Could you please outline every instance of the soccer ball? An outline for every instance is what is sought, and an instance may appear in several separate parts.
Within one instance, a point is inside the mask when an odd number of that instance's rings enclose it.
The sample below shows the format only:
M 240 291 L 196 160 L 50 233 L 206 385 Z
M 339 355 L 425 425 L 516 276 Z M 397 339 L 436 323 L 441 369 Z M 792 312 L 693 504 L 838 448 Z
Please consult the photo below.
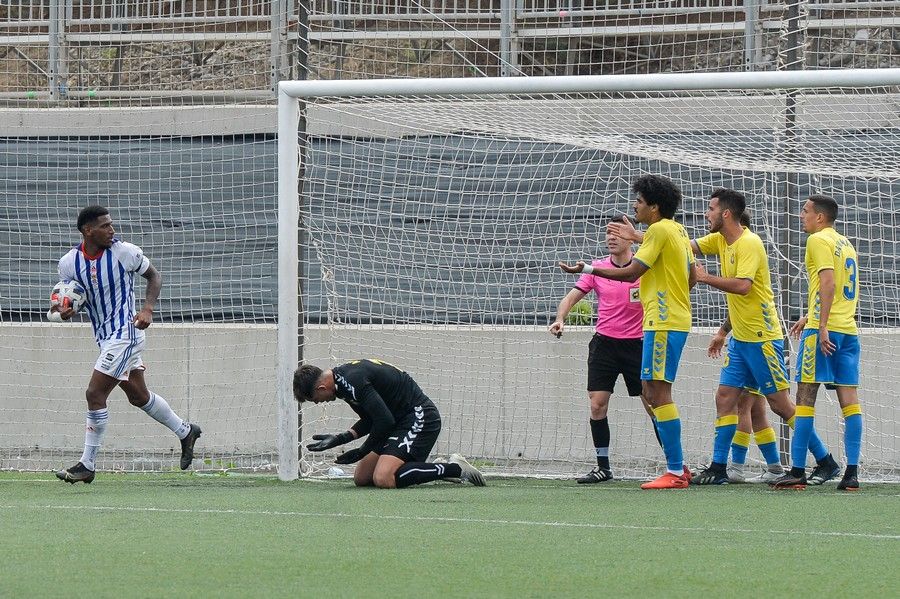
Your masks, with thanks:
M 71 307 L 77 312 L 81 310 L 86 302 L 87 298 L 86 290 L 76 281 L 68 280 L 70 281 L 61 281 L 56 284 L 51 292 L 50 300 L 51 306 L 58 305 L 61 311 Z

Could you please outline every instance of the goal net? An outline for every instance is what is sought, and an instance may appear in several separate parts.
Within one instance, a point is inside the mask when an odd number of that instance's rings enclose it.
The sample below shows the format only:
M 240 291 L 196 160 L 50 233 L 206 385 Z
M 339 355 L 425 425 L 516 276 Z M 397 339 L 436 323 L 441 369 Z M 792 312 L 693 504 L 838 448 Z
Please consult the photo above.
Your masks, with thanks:
M 592 326 L 571 326 L 560 340 L 547 333 L 558 303 L 576 281 L 555 264 L 603 255 L 606 221 L 632 211 L 631 182 L 642 174 L 660 174 L 675 180 L 685 195 L 677 216 L 693 238 L 707 232 L 704 210 L 714 187 L 732 187 L 747 194 L 753 228 L 767 245 L 776 297 L 785 330 L 803 313 L 807 299 L 803 259 L 805 236 L 797 219 L 802 199 L 816 192 L 836 197 L 841 207 L 838 229 L 852 240 L 860 256 L 859 326 L 863 348 L 860 396 L 865 416 L 862 471 L 867 479 L 892 479 L 900 472 L 899 411 L 894 396 L 900 377 L 891 366 L 899 340 L 897 199 L 900 195 L 900 69 L 838 71 L 457 80 L 281 83 L 280 91 L 280 203 L 299 206 L 299 214 L 286 212 L 287 244 L 300 243 L 300 299 L 291 305 L 291 288 L 282 289 L 282 310 L 298 311 L 301 360 L 326 367 L 358 358 L 377 357 L 408 371 L 440 408 L 444 426 L 434 454 L 464 453 L 489 473 L 571 477 L 593 465 L 586 383 L 587 349 Z M 685 457 L 691 467 L 709 461 L 714 428 L 714 394 L 722 362 L 705 356 L 710 335 L 726 316 L 724 294 L 701 285 L 692 292 L 693 326 L 673 391 L 682 416 Z M 644 477 L 658 472 L 664 462 L 647 416 L 620 379 L 610 404 L 611 461 L 618 476 Z M 302 408 L 300 444 L 315 433 L 343 430 L 356 419 L 348 406 L 339 403 Z M 820 391 L 817 426 L 834 455 L 843 456 L 842 419 L 833 392 Z M 303 472 L 324 473 L 335 455 L 302 453 Z M 787 429 L 770 413 L 785 452 Z M 281 378 L 289 377 L 289 358 Z

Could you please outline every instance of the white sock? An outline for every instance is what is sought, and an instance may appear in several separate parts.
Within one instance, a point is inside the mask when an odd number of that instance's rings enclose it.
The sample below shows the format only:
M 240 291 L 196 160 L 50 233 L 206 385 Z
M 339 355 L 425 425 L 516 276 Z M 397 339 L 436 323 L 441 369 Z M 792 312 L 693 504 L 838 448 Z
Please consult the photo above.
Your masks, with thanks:
M 105 432 L 108 421 L 108 408 L 90 411 L 87 412 L 84 450 L 80 462 L 89 470 L 95 470 L 95 462 L 97 454 L 102 443 L 102 438 Z
M 140 408 L 151 417 L 171 430 L 177 435 L 179 439 L 184 439 L 190 431 L 190 424 L 179 417 L 171 408 L 164 398 L 150 391 L 150 400 Z

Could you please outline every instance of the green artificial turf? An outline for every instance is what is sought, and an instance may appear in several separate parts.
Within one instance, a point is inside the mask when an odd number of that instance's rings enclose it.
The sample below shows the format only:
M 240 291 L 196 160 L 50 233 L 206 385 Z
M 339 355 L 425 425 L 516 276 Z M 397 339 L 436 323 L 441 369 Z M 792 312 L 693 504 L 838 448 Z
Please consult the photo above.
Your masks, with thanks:
M 634 481 L 581 486 L 568 481 L 491 479 L 485 488 L 440 483 L 400 490 L 356 489 L 349 480 L 283 482 L 263 477 L 180 474 L 138 475 L 99 473 L 93 485 L 67 485 L 46 474 L 0 472 L 0 597 L 481 597 L 689 597 L 714 594 L 727 597 L 897 595 L 900 550 L 900 485 L 867 485 L 855 493 L 838 493 L 833 484 L 804 491 L 771 491 L 766 486 L 742 485 L 669 491 L 641 491 Z

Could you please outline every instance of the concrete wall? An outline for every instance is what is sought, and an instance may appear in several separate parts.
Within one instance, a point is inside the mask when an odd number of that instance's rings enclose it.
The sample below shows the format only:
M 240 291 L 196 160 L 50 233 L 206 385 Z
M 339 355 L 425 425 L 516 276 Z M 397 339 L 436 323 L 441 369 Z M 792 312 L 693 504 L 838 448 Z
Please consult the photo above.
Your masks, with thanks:
M 742 95 L 737 109 L 733 96 L 621 99 L 613 100 L 571 99 L 568 110 L 561 112 L 558 102 L 537 99 L 520 103 L 510 112 L 508 100 L 483 101 L 474 107 L 470 101 L 420 100 L 418 107 L 396 102 L 370 102 L 359 104 L 309 105 L 308 132 L 313 135 L 340 135 L 386 137 L 455 132 L 461 130 L 503 131 L 520 136 L 523 122 L 551 123 L 545 133 L 555 140 L 560 134 L 589 135 L 598 133 L 597 117 L 602 114 L 602 129 L 619 134 L 708 130 L 768 130 L 783 127 L 783 98 L 776 96 Z M 275 133 L 277 125 L 275 105 L 246 104 L 237 106 L 201 106 L 118 108 L 0 108 L 0 136 L 11 137 L 103 135 L 159 135 L 192 136 Z M 803 99 L 798 117 L 798 125 L 818 127 L 825 121 L 847 129 L 889 127 L 897 94 L 841 96 L 808 93 Z M 639 115 L 654 115 L 651 120 Z
M 584 364 L 590 329 L 572 329 L 559 341 L 536 327 L 372 327 L 308 327 L 305 359 L 324 367 L 355 358 L 379 357 L 409 371 L 441 409 L 445 425 L 435 453 L 458 452 L 488 458 L 498 470 L 566 475 L 588 464 L 590 454 Z M 276 444 L 273 375 L 275 332 L 274 326 L 194 326 L 154 325 L 148 333 L 146 381 L 181 415 L 204 426 L 204 435 L 198 448 L 209 469 L 235 465 L 266 467 Z M 0 468 L 48 467 L 44 462 L 79 452 L 83 441 L 84 391 L 97 351 L 85 325 L 4 325 L 0 327 Z M 865 332 L 861 394 L 866 421 L 863 455 L 869 472 L 900 468 L 900 411 L 893 398 L 899 379 L 891 364 L 900 331 Z M 683 419 L 685 452 L 692 465 L 709 459 L 713 428 L 713 395 L 719 368 L 705 357 L 707 332 L 691 334 L 674 392 Z M 118 389 L 110 403 L 110 423 L 102 456 L 113 466 L 131 469 L 172 467 L 177 457 L 177 439 L 128 403 Z M 610 411 L 613 439 L 612 452 L 634 475 L 654 468 L 660 454 L 646 417 L 637 400 L 625 397 L 621 381 Z M 338 401 L 323 408 L 314 407 L 304 410 L 304 436 L 349 426 L 356 418 L 347 406 Z M 820 399 L 818 426 L 835 454 L 842 454 L 839 411 L 832 395 Z

